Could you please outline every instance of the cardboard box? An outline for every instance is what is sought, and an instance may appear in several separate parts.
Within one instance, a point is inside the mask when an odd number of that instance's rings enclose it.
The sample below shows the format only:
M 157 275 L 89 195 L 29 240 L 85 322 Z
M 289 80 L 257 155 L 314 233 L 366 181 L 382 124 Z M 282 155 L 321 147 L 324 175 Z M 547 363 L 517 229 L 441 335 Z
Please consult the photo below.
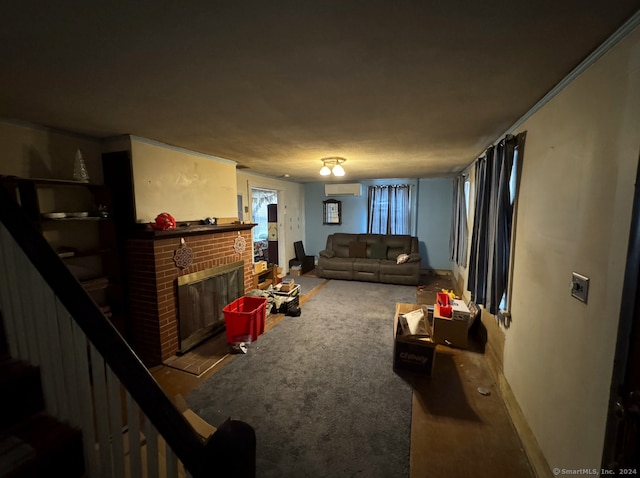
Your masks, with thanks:
M 294 276 L 301 276 L 301 268 L 291 268 L 289 274 L 289 275 Z
M 280 296 L 293 297 L 299 295 L 300 291 L 300 284 L 295 284 L 293 280 L 291 280 L 291 285 L 285 289 L 285 283 L 281 283 L 278 287 L 273 290 L 273 295 Z
M 280 285 L 280 292 L 285 292 L 287 293 L 292 291 L 296 286 L 295 281 L 291 278 L 288 282 L 282 281 Z
M 458 316 L 454 308 L 452 311 L 452 317 L 444 317 L 440 312 L 439 303 L 434 305 L 433 319 L 433 338 L 435 343 L 460 348 L 467 348 L 468 344 L 468 333 L 470 325 L 469 315 L 469 311 L 466 307 L 466 319 L 462 308 L 458 309 Z M 455 317 L 463 317 L 462 319 L 454 318 Z M 457 299 L 456 302 L 462 302 Z
M 431 329 L 428 319 L 428 312 L 425 306 L 414 304 L 407 304 L 397 303 L 393 329 L 394 339 L 394 348 L 393 369 L 397 371 L 404 371 L 414 373 L 420 375 L 431 376 L 435 365 L 436 345 L 433 341 L 431 335 Z M 424 333 L 408 334 L 404 334 L 400 319 L 402 315 L 422 308 L 424 315 L 424 323 L 419 327 L 419 331 Z
M 453 299 L 450 303 L 452 306 L 452 320 L 460 320 L 464 321 L 468 323 L 470 319 L 470 311 L 466 304 L 465 304 L 463 300 L 459 299 Z
M 196 433 L 204 440 L 206 440 L 216 432 L 216 427 L 210 424 L 203 419 L 192 410 L 188 406 L 184 398 L 179 394 L 177 394 L 174 401 L 176 406 L 193 428 Z

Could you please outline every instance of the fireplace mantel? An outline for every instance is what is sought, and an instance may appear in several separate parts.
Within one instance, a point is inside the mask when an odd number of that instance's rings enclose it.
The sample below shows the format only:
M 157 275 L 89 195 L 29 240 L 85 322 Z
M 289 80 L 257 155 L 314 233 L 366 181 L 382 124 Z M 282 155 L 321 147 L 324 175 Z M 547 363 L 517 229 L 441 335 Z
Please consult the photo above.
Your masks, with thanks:
M 213 234 L 227 232 L 241 231 L 250 230 L 258 224 L 252 223 L 244 223 L 246 224 L 237 223 L 221 225 L 215 225 L 184 223 L 179 223 L 175 229 L 167 230 L 154 230 L 148 224 L 135 231 L 133 238 L 144 239 L 164 239 L 174 237 L 179 237 L 206 234 Z

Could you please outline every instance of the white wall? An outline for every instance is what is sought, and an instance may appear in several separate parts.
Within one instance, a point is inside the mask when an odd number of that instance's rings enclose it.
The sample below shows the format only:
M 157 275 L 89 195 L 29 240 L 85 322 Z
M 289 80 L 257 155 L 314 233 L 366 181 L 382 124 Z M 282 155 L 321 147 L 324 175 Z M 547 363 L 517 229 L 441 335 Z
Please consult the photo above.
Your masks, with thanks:
M 141 222 L 152 222 L 159 213 L 168 212 L 178 221 L 191 221 L 203 219 L 207 217 L 230 218 L 237 217 L 236 194 L 236 163 L 227 160 L 161 144 L 140 138 L 132 137 L 131 142 L 132 165 L 136 207 L 136 221 Z
M 514 132 L 527 131 L 515 235 L 511 327 L 505 330 L 504 374 L 551 468 L 600 468 L 610 385 L 631 216 L 634 185 L 640 149 L 640 30 L 636 29 L 565 88 Z M 570 296 L 570 281 L 573 270 L 591 278 L 587 305 Z M 455 268 L 456 275 L 466 278 L 466 271 Z
M 99 140 L 54 130 L 38 126 L 4 119 L 0 119 L 0 174 L 32 178 L 64 179 L 73 180 L 74 161 L 77 149 L 81 149 L 91 182 L 102 184 L 101 145 Z
M 288 273 L 288 261 L 296 256 L 293 246 L 294 241 L 305 241 L 305 221 L 304 217 L 305 203 L 304 188 L 302 184 L 267 177 L 249 173 L 239 170 L 237 174 L 237 194 L 242 196 L 243 206 L 249 206 L 249 210 L 244 215 L 243 219 L 246 223 L 251 221 L 251 187 L 278 190 L 278 246 L 279 265 Z

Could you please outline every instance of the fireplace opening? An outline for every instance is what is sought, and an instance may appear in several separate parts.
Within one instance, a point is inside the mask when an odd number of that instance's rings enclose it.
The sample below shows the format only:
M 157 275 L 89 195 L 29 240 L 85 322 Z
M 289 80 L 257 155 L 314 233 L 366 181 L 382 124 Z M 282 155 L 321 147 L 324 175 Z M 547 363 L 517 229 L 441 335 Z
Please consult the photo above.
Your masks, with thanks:
M 244 261 L 239 261 L 233 263 L 193 273 L 178 277 L 177 282 L 179 347 L 177 353 L 182 354 L 211 337 L 223 331 L 225 327 L 223 308 L 244 294 Z

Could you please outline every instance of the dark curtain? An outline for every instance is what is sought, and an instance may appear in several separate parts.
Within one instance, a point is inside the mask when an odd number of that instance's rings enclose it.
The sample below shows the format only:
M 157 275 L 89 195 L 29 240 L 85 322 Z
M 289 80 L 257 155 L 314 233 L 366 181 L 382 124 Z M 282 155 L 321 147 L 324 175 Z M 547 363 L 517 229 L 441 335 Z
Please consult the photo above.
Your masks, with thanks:
M 485 156 L 476 161 L 475 183 L 476 191 L 475 211 L 469 265 L 468 289 L 472 294 L 472 300 L 482 305 L 493 314 L 497 314 L 502 299 L 508 286 L 513 208 L 510 186 L 515 154 L 520 142 L 524 141 L 524 135 L 514 136 L 508 135 L 494 147 L 487 149 Z
M 465 187 L 466 175 L 461 175 L 456 177 L 453 183 L 453 194 L 452 217 L 449 248 L 450 248 L 450 259 L 456 263 L 459 267 L 467 267 L 467 261 L 468 232 L 467 221 L 467 213 L 465 195 Z
M 490 254 L 488 272 L 490 279 L 488 290 L 486 307 L 495 314 L 500 305 L 507 288 L 509 276 L 511 248 L 511 237 L 513 213 L 513 205 L 510 192 L 510 182 L 513 165 L 516 140 L 513 136 L 498 145 L 494 171 L 494 178 L 493 183 L 497 189 L 492 198 L 493 203 L 491 209 L 494 223 L 493 232 L 493 247 L 489 248 Z
M 488 241 L 489 196 L 487 192 L 491 187 L 490 182 L 491 178 L 487 173 L 487 169 L 490 169 L 493 162 L 494 147 L 492 146 L 486 151 L 484 156 L 476 160 L 474 181 L 475 187 L 475 196 L 474 215 L 469 263 L 468 289 L 471 293 L 473 301 L 479 304 L 486 304 L 487 271 L 488 251 L 487 245 Z
M 370 186 L 368 189 L 368 209 L 367 232 L 370 233 L 377 233 L 382 230 L 386 230 L 386 226 L 388 219 L 388 208 L 383 206 L 383 201 L 385 201 L 387 196 L 386 192 L 383 188 L 376 186 Z
M 368 211 L 367 232 L 378 234 L 409 234 L 410 226 L 410 185 L 383 185 L 381 186 L 369 186 L 368 191 Z

